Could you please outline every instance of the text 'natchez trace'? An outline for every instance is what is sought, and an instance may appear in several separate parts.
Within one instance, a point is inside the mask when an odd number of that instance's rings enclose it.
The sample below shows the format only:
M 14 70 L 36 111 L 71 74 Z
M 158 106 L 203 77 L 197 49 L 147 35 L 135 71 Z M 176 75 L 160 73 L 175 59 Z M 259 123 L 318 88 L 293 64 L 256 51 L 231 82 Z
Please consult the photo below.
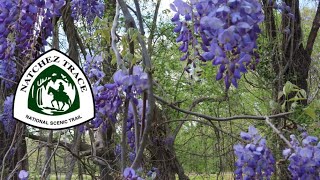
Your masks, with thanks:
M 88 90 L 88 87 L 87 87 L 84 79 L 80 77 L 79 78 L 79 73 L 82 73 L 80 72 L 76 72 L 76 71 L 75 67 L 66 60 L 64 58 L 61 62 L 61 60 L 59 56 L 52 56 L 54 57 L 49 56 L 49 57 L 43 59 L 39 62 L 33 65 L 30 72 L 26 72 L 27 74 L 26 78 L 21 80 L 22 82 L 20 91 L 26 92 L 26 89 L 34 76 L 39 70 L 45 66 L 50 63 L 51 64 L 55 63 L 57 64 L 61 63 L 65 68 L 67 68 L 70 73 L 77 79 L 77 83 L 80 87 L 81 91 L 83 92 Z

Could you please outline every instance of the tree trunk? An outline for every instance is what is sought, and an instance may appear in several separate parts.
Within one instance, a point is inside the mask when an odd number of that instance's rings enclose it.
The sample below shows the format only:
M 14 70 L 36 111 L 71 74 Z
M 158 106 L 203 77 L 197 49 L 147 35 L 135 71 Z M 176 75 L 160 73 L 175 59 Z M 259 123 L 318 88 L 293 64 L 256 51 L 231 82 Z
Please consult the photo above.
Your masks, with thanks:
M 173 145 L 174 144 L 172 136 L 170 134 L 170 128 L 165 124 L 161 124 L 167 119 L 162 116 L 164 114 L 160 109 L 156 108 L 155 111 L 155 118 L 153 126 L 153 130 L 150 135 L 150 139 L 152 140 L 147 147 L 151 155 L 151 162 L 152 167 L 158 168 L 160 173 L 157 175 L 157 179 L 161 180 L 164 179 L 172 180 L 176 179 L 175 176 L 177 174 L 180 180 L 189 180 L 189 178 L 185 175 L 184 170 L 177 158 Z
M 74 135 L 73 146 L 72 151 L 74 154 L 78 156 L 79 155 L 79 151 L 81 140 L 81 133 L 79 131 L 79 126 L 78 126 L 74 128 L 73 127 Z M 67 180 L 71 180 L 72 179 L 73 171 L 75 167 L 77 160 L 77 158 L 73 156 L 75 155 L 70 154 L 69 158 L 70 160 L 69 166 L 70 165 L 68 170 L 67 171 L 65 179 Z
M 48 136 L 48 141 L 47 139 L 48 146 L 46 148 L 46 158 L 43 169 L 42 171 L 46 171 L 45 172 L 43 177 L 46 179 L 50 179 L 51 167 L 51 162 L 52 146 L 51 148 L 53 136 L 53 132 L 54 131 L 50 130 Z M 45 165 L 48 164 L 47 166 Z M 41 173 L 42 175 L 42 172 Z
M 152 167 L 157 167 L 160 173 L 158 174 L 157 175 L 157 179 L 161 180 L 162 179 L 174 180 L 177 173 L 179 180 L 189 180 L 189 178 L 185 175 L 184 170 L 177 158 L 172 144 L 168 145 L 161 142 L 162 143 L 152 143 L 148 148 L 151 154 L 151 161 Z
M 112 175 L 112 170 L 117 168 L 114 161 L 115 160 L 115 156 L 113 147 L 111 142 L 113 142 L 112 137 L 113 131 L 112 126 L 108 124 L 106 129 L 105 129 L 101 127 L 97 130 L 98 135 L 97 136 L 95 139 L 96 140 L 95 144 L 95 148 L 98 149 L 103 149 L 103 153 L 99 153 L 96 155 L 108 162 L 108 165 L 99 164 L 100 175 L 100 179 L 103 180 L 113 180 L 114 178 Z M 109 168 L 111 167 L 112 169 Z

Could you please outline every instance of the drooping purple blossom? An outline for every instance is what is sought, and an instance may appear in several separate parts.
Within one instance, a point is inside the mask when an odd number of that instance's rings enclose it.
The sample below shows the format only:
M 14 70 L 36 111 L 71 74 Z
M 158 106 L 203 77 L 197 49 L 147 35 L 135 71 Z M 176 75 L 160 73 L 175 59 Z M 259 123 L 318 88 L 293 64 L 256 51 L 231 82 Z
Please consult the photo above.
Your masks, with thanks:
M 193 0 L 188 3 L 181 0 L 175 0 L 170 6 L 175 13 L 174 17 L 170 20 L 176 25 L 174 32 L 180 33 L 176 41 L 182 43 L 178 50 L 184 53 L 180 60 L 188 60 L 188 63 L 194 64 L 195 59 L 190 57 L 191 54 L 196 55 L 202 61 L 212 61 L 213 66 L 220 66 L 220 67 L 215 79 L 219 80 L 223 78 L 227 89 L 233 84 L 236 88 L 238 85 L 237 81 L 241 78 L 241 73 L 246 73 L 248 69 L 254 69 L 258 61 L 259 63 L 259 57 L 255 50 L 257 47 L 256 43 L 260 30 L 259 25 L 264 19 L 260 2 L 257 0 L 229 0 L 225 1 Z M 244 56 L 250 58 L 243 61 Z M 188 53 L 192 50 L 194 53 Z
M 0 59 L 0 75 L 1 79 L 3 79 L 5 89 L 7 89 L 11 88 L 14 84 L 13 82 L 17 81 L 16 80 L 17 69 L 16 68 L 16 63 L 13 61 L 12 60 Z
M 91 122 L 91 123 L 95 128 L 100 126 L 104 121 L 104 116 L 108 118 L 113 122 L 116 122 L 117 114 L 121 112 L 121 109 L 125 98 L 129 98 L 137 105 L 139 105 L 139 102 L 137 98 L 140 95 L 148 88 L 147 75 L 143 70 L 142 66 L 133 66 L 133 73 L 130 75 L 128 70 L 123 70 L 121 69 L 115 72 L 113 76 L 113 83 L 103 84 L 102 81 L 105 76 L 103 72 L 102 65 L 103 59 L 101 55 L 93 57 L 87 55 L 84 65 L 84 71 L 88 76 L 90 80 L 95 100 L 96 116 Z M 129 117 L 134 117 L 131 110 L 131 116 L 129 112 Z M 130 146 L 134 146 L 134 142 L 132 142 Z M 129 120 L 133 122 L 132 118 Z M 132 124 L 130 121 L 128 124 Z M 139 112 L 141 111 L 138 107 Z
M 297 139 L 295 135 L 291 135 L 290 137 L 291 141 L 290 142 L 292 146 L 292 149 L 288 148 L 288 149 L 283 150 L 283 154 L 286 159 L 287 157 L 290 162 L 288 169 L 292 175 L 292 179 L 296 180 L 301 179 L 319 179 L 320 169 L 320 142 L 319 142 L 317 137 L 311 136 L 307 136 L 309 135 L 305 132 L 301 134 L 302 140 L 301 142 Z
M 71 3 L 72 15 L 75 20 L 78 20 L 80 16 L 86 18 L 88 24 L 91 25 L 96 17 L 102 18 L 103 14 L 105 8 L 103 3 L 98 0 L 72 0 Z
M 119 70 L 114 74 L 113 79 L 114 81 L 120 89 L 124 92 L 128 93 L 128 96 L 131 97 L 135 96 L 140 94 L 148 88 L 147 75 L 143 70 L 141 66 L 134 66 L 132 75 L 129 75 L 129 74 L 128 70 Z M 130 93 L 129 91 L 129 87 L 131 87 Z
M 6 0 L 0 0 L 0 66 L 0 77 L 2 77 L 5 89 L 11 88 L 16 80 L 16 63 L 22 60 L 34 59 L 36 55 L 37 47 L 41 49 L 47 44 L 47 38 L 52 35 L 52 28 L 53 30 L 52 20 L 53 16 L 59 16 L 61 7 L 65 4 L 65 0 L 54 0 L 56 1 L 48 0 L 41 1 L 35 0 L 26 1 Z M 42 42 L 37 42 L 39 36 Z M 21 62 L 19 63 L 23 64 L 26 62 Z
M 274 172 L 275 160 L 269 149 L 266 145 L 266 140 L 259 135 L 256 127 L 250 126 L 248 132 L 241 132 L 240 136 L 244 140 L 249 141 L 249 143 L 245 145 L 241 144 L 234 145 L 234 152 L 237 158 L 236 164 L 235 176 L 236 174 L 236 179 L 270 179 L 273 172 Z
M 0 116 L 0 121 L 3 125 L 6 133 L 10 135 L 12 135 L 13 134 L 15 129 L 16 121 L 13 117 L 13 101 L 14 97 L 12 94 L 5 99 L 3 106 L 3 112 Z

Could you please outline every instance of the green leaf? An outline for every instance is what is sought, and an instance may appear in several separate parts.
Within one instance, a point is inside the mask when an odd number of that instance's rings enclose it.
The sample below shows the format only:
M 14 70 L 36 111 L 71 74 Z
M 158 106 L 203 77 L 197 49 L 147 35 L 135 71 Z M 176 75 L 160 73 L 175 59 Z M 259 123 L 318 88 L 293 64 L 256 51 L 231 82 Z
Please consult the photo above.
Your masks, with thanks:
M 111 62 L 112 66 L 113 65 L 117 63 L 116 57 L 114 51 L 110 50 L 112 51 L 110 51 L 112 59 Z
M 307 97 L 306 91 L 303 89 L 302 88 L 299 92 L 299 94 L 300 94 L 302 98 L 306 99 Z
M 287 101 L 294 101 L 305 100 L 305 98 L 301 98 L 301 97 L 296 96 L 292 98 Z
M 125 59 L 129 60 L 127 61 L 132 61 L 133 57 L 134 57 L 133 54 L 132 54 L 129 52 L 127 52 L 124 57 L 125 57 Z
M 309 106 L 310 107 L 304 108 L 304 113 L 311 117 L 311 118 L 315 120 L 317 116 L 314 108 L 313 108 Z
M 286 108 L 286 102 L 284 102 L 281 106 L 281 108 L 284 112 Z
M 291 91 L 292 93 L 294 86 L 293 88 L 293 84 L 289 81 L 287 81 L 283 88 L 283 94 L 287 96 Z

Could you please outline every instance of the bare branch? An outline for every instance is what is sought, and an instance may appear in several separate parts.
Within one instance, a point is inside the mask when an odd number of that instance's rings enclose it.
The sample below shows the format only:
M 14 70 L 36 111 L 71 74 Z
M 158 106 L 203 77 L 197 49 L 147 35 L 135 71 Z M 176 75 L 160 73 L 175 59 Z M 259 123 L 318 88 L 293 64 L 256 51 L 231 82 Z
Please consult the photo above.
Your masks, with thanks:
M 143 36 L 145 34 L 143 24 L 142 16 L 139 3 L 138 0 L 134 0 L 134 2 L 136 9 L 138 21 L 139 23 L 140 32 Z
M 199 98 L 195 100 L 194 100 L 189 109 L 190 112 L 196 105 L 197 105 L 202 102 L 206 101 L 217 102 L 221 102 L 226 100 L 227 98 L 227 94 L 226 94 L 222 97 L 213 98 L 211 97 L 205 97 Z M 176 128 L 173 133 L 173 138 L 175 139 L 179 132 L 184 122 L 182 120 L 179 125 Z M 187 118 L 189 114 L 188 114 L 184 117 Z
M 19 84 L 18 83 L 9 79 L 5 78 L 1 76 L 0 75 L 0 79 L 2 79 L 6 81 L 8 81 L 15 84 Z
M 130 101 L 133 108 L 134 120 L 135 137 L 135 153 L 139 152 L 138 151 L 140 140 L 140 129 L 139 120 L 137 108 L 134 102 L 132 100 Z
M 150 51 L 148 51 L 150 55 L 152 54 L 153 50 L 152 40 L 153 40 L 156 27 L 157 23 L 157 19 L 160 5 L 161 1 L 162 0 L 157 0 L 157 2 L 154 15 L 153 16 L 153 22 L 151 26 L 149 38 L 148 36 L 148 50 Z
M 43 142 L 47 142 L 47 138 L 42 136 L 38 136 L 31 133 L 28 133 L 26 137 L 31 139 Z M 59 145 L 59 146 L 67 148 L 71 148 L 72 146 L 72 144 L 64 142 L 59 142 L 59 144 L 57 139 L 53 139 L 52 142 L 53 143 L 58 143 Z M 87 144 L 82 142 L 80 145 L 80 151 L 84 151 L 91 150 L 91 145 Z
M 181 112 L 199 117 L 203 118 L 210 121 L 227 121 L 245 119 L 261 120 L 265 120 L 265 116 L 259 116 L 245 115 L 235 116 L 223 118 L 214 117 L 203 114 L 190 111 L 177 107 L 166 101 L 160 97 L 154 95 L 155 99 L 156 99 L 174 109 Z M 292 112 L 284 112 L 286 113 L 281 113 L 273 115 L 267 116 L 270 118 L 277 118 L 284 117 L 288 115 L 294 113 Z
M 61 136 L 61 132 L 60 130 L 58 141 L 55 148 L 52 153 L 48 160 L 47 161 L 43 169 L 42 173 L 41 178 L 46 178 L 46 169 L 49 168 L 50 168 L 51 159 L 52 159 L 57 150 L 59 146 Z M 53 131 L 49 132 L 52 133 L 52 132 Z M 47 148 L 50 149 L 50 147 Z
M 117 40 L 116 31 L 118 25 L 119 15 L 119 4 L 117 1 L 116 6 L 116 11 L 113 22 L 111 30 L 111 35 L 112 41 L 111 45 L 116 57 L 117 63 L 118 68 L 124 68 L 124 64 L 118 49 L 116 45 Z
M 283 135 L 280 131 L 281 130 L 279 130 L 271 123 L 269 119 L 271 118 L 267 117 L 269 116 L 265 117 L 265 120 L 268 125 L 277 133 L 282 140 L 284 140 L 284 141 L 288 146 L 288 147 L 292 148 L 292 145 L 290 143 Z
M 172 120 L 163 122 L 158 125 L 159 126 L 160 126 L 167 123 L 180 122 L 188 122 L 193 121 L 198 123 L 203 124 L 205 125 L 213 128 L 220 131 L 225 134 L 229 135 L 230 137 L 234 137 L 233 138 L 238 140 L 239 141 L 245 142 L 244 140 L 236 136 L 231 133 L 225 131 L 210 123 L 207 123 L 203 121 L 195 119 L 175 119 L 177 120 Z
M 3 158 L 1 168 L 2 166 L 1 173 L 1 177 L 0 179 L 5 179 L 4 176 L 5 165 L 6 159 L 14 145 L 17 137 L 18 135 L 18 131 L 19 133 L 18 128 L 20 126 L 16 125 L 14 134 L 13 139 L 9 148 L 5 154 Z

